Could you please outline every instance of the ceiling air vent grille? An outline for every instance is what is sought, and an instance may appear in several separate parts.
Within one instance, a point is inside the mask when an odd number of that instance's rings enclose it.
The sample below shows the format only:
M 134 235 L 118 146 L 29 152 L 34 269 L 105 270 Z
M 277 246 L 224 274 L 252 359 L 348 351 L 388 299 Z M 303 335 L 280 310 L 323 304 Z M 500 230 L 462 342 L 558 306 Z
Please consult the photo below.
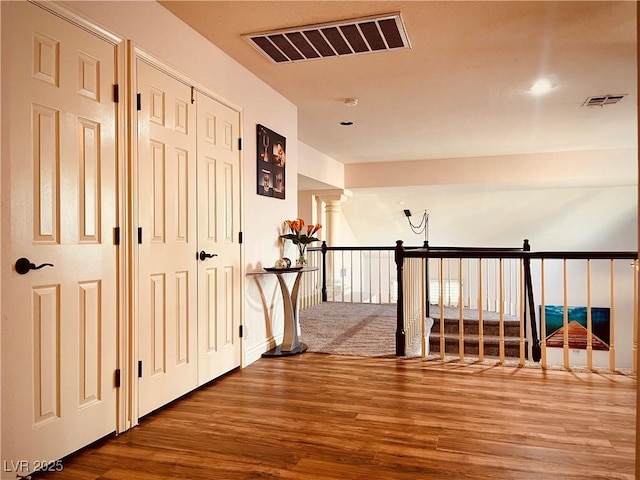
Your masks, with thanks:
M 618 103 L 623 97 L 628 94 L 619 94 L 617 95 L 605 95 L 589 97 L 586 100 L 583 104 L 583 106 L 599 106 L 601 107 L 605 105 L 609 105 Z
M 259 33 L 243 35 L 244 38 L 274 63 L 289 63 L 323 58 L 393 50 L 397 49 L 410 48 L 410 44 L 402 18 L 399 13 L 380 16 L 355 19 L 317 25 L 313 25 Z

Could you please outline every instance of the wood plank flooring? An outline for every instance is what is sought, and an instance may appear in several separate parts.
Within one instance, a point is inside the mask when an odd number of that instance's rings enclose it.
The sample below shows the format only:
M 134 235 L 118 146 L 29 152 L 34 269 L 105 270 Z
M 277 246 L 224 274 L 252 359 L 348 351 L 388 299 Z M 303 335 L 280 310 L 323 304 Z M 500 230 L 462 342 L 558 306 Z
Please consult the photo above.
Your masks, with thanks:
M 68 480 L 253 479 L 435 479 L 439 480 L 480 479 L 634 479 L 636 377 L 509 367 L 389 358 L 364 358 L 307 353 L 296 357 L 262 359 L 246 368 L 234 372 L 148 416 L 137 427 L 117 437 L 102 441 L 64 460 L 64 470 L 56 474 L 39 474 L 36 479 Z

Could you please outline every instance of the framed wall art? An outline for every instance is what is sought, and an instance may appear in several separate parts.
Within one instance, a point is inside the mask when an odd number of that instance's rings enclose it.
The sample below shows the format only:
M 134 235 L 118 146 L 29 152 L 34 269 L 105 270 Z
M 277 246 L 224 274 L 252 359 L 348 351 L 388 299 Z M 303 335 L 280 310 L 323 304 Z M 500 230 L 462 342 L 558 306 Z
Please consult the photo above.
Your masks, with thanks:
M 587 323 L 587 306 L 568 306 L 567 313 L 568 345 L 570 349 L 586 349 L 588 336 Z M 610 309 L 602 307 L 591 307 L 592 326 L 591 341 L 593 350 L 610 350 Z M 562 348 L 564 344 L 564 305 L 545 305 L 546 346 Z M 540 306 L 540 313 L 543 311 Z
M 281 199 L 285 199 L 286 188 L 285 184 L 286 152 L 286 138 L 258 123 L 257 128 L 257 194 Z

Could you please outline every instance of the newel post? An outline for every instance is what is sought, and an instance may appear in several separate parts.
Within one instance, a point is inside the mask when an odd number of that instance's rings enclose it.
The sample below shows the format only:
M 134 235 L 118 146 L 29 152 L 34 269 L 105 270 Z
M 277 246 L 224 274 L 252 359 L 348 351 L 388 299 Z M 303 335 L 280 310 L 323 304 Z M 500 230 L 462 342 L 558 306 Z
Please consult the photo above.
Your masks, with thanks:
M 326 262 L 327 246 L 326 241 L 323 240 L 321 245 L 322 261 L 322 302 L 327 302 L 327 298 L 326 269 Z
M 538 363 L 541 359 L 541 349 L 540 340 L 538 339 L 536 315 L 535 312 L 535 302 L 533 294 L 533 289 L 531 271 L 530 256 L 526 253 L 523 259 L 525 278 L 525 299 L 521 299 L 525 304 L 525 317 L 527 312 L 527 303 L 528 305 L 528 309 L 531 332 L 532 340 L 532 360 Z M 529 252 L 532 250 L 528 239 L 525 239 L 523 243 L 523 252 Z
M 397 283 L 398 287 L 397 298 L 397 319 L 396 342 L 396 356 L 404 356 L 406 347 L 406 335 L 404 327 L 404 314 L 403 291 L 403 272 L 404 254 L 403 241 L 399 239 L 396 243 L 395 254 L 395 259 L 397 271 Z

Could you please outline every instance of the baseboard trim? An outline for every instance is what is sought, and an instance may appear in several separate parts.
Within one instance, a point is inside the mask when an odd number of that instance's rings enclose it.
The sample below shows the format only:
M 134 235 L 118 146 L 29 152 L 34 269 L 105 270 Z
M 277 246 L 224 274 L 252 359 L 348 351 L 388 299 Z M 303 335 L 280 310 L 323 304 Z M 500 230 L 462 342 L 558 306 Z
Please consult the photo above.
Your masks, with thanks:
M 246 349 L 243 356 L 244 360 L 242 366 L 243 369 L 248 366 L 254 362 L 260 359 L 262 354 L 274 348 L 282 343 L 283 337 L 283 333 L 274 337 L 270 337 L 257 344 L 254 345 Z

